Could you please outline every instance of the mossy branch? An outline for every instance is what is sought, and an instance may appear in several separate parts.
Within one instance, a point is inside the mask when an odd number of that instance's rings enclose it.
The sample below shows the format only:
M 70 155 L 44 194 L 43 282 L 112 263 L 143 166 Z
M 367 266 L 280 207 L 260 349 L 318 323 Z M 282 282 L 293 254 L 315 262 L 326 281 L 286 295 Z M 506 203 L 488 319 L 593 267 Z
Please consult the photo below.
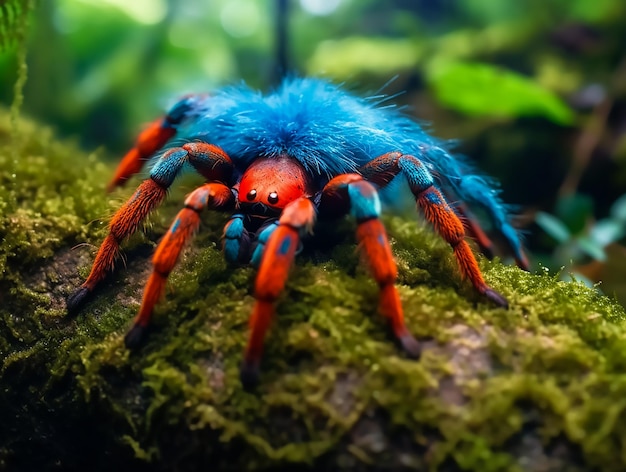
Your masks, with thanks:
M 24 121 L 19 124 L 25 140 L 18 163 L 20 208 L 0 215 L 0 406 L 0 470 L 55 470 L 62 463 L 66 470 L 80 470 L 87 462 L 93 470 L 207 470 L 290 470 L 307 467 L 313 470 L 514 470 L 624 470 L 625 407 L 626 329 L 624 309 L 592 289 L 545 274 L 532 274 L 495 262 L 481 261 L 487 280 L 511 301 L 508 312 L 484 302 L 457 276 L 450 248 L 427 228 L 400 218 L 385 218 L 399 269 L 398 285 L 410 330 L 425 344 L 421 360 L 407 359 L 394 345 L 376 308 L 377 288 L 354 252 L 353 222 L 316 229 L 318 247 L 307 244 L 297 260 L 266 344 L 262 381 L 254 395 L 243 390 L 237 376 L 252 303 L 253 269 L 227 267 L 217 245 L 225 222 L 215 214 L 207 215 L 202 230 L 169 279 L 169 291 L 155 314 L 153 334 L 140 352 L 131 353 L 123 347 L 123 335 L 137 308 L 150 263 L 150 242 L 158 239 L 181 204 L 183 193 L 174 191 L 153 218 L 153 232 L 131 251 L 126 245 L 128 267 L 117 272 L 95 300 L 75 319 L 65 315 L 64 298 L 80 284 L 92 259 L 91 251 L 75 244 L 101 241 L 108 215 L 132 189 L 104 199 L 104 182 L 112 170 L 71 146 L 56 142 L 42 127 Z M 0 117 L 0 158 L 10 143 L 6 113 Z

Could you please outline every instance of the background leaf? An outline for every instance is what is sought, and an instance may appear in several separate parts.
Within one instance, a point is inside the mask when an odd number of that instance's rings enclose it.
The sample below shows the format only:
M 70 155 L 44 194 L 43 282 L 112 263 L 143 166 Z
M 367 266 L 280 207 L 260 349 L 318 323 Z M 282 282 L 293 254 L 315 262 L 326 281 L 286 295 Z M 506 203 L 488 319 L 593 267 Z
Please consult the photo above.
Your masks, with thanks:
M 591 257 L 595 260 L 600 261 L 606 261 L 607 256 L 602 246 L 598 242 L 594 241 L 590 238 L 586 237 L 582 237 L 577 240 L 578 247 L 585 253 Z
M 614 219 L 626 224 L 626 193 L 616 200 L 613 204 L 610 211 L 611 215 Z
M 610 219 L 599 220 L 591 229 L 589 236 L 591 240 L 603 247 L 605 247 L 612 243 L 621 239 L 626 233 L 626 228 L 624 224 Z
M 427 79 L 439 102 L 450 108 L 469 115 L 513 118 L 525 116 L 542 116 L 558 124 L 569 125 L 574 122 L 575 116 L 572 110 L 556 95 L 529 78 L 506 69 L 492 65 L 475 62 L 442 62 L 436 61 L 427 72 Z
M 589 219 L 593 217 L 593 201 L 589 196 L 576 193 L 571 195 L 563 196 L 557 200 L 555 208 L 555 214 L 567 227 L 572 234 L 578 234 L 584 230 Z
M 535 219 L 536 223 L 548 234 L 561 243 L 568 241 L 570 239 L 571 235 L 566 225 L 557 218 L 550 214 L 543 212 L 537 212 Z

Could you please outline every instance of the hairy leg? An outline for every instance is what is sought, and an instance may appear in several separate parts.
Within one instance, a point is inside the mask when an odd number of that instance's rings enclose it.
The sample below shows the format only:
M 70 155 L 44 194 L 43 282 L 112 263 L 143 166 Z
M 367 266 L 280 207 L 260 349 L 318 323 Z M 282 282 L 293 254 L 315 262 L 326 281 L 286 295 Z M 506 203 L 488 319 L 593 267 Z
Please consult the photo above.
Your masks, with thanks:
M 230 158 L 218 147 L 204 143 L 188 143 L 181 147 L 168 150 L 159 160 L 152 170 L 149 178 L 144 181 L 122 207 L 114 215 L 109 225 L 109 233 L 99 248 L 90 273 L 87 279 L 76 292 L 69 297 L 67 301 L 68 312 L 72 314 L 78 312 L 99 283 L 104 279 L 112 269 L 119 254 L 121 242 L 134 233 L 147 215 L 163 201 L 169 188 L 186 162 L 191 163 L 197 171 L 209 179 L 225 182 L 229 179 L 233 167 Z
M 231 210 L 234 206 L 235 200 L 230 188 L 220 183 L 208 183 L 192 192 L 185 201 L 185 207 L 178 214 L 158 246 L 153 257 L 153 270 L 145 287 L 141 306 L 132 327 L 126 335 L 125 340 L 127 347 L 136 347 L 143 338 L 155 305 L 159 300 L 164 290 L 168 276 L 176 264 L 182 251 L 186 244 L 197 230 L 200 223 L 200 214 L 203 209 L 207 208 L 225 211 Z
M 316 212 L 313 204 L 308 198 L 302 197 L 288 204 L 284 209 L 277 224 L 271 231 L 264 247 L 255 284 L 255 296 L 256 300 L 250 320 L 250 332 L 241 368 L 241 381 L 245 388 L 252 388 L 258 381 L 259 369 L 263 348 L 263 341 L 274 314 L 276 300 L 283 290 L 302 235 L 310 231 L 316 217 Z
M 359 244 L 359 249 L 380 289 L 379 308 L 380 313 L 387 318 L 394 334 L 404 350 L 412 357 L 418 358 L 420 354 L 420 347 L 418 341 L 411 335 L 406 326 L 399 296 L 395 283 L 397 278 L 397 269 L 384 226 L 379 219 L 380 213 L 380 204 L 377 192 L 373 185 L 365 180 L 359 174 L 344 174 L 334 178 L 324 187 L 320 209 L 321 214 L 328 209 L 343 208 L 346 212 L 350 211 L 357 221 L 357 240 Z
M 473 174 L 467 165 L 463 166 L 443 149 L 436 147 L 424 147 L 420 155 L 428 162 L 435 162 L 444 169 L 441 173 L 442 180 L 446 181 L 451 188 L 444 189 L 461 197 L 462 201 L 485 209 L 493 224 L 495 229 L 502 235 L 509 246 L 518 266 L 523 269 L 528 270 L 529 265 L 518 233 L 511 225 L 504 205 L 498 197 L 498 192 L 493 189 L 483 177 Z M 391 152 L 378 157 L 359 169 L 362 175 L 368 180 L 380 187 L 386 186 L 395 176 L 402 173 L 407 177 L 413 193 L 434 184 L 432 176 L 421 160 L 416 157 L 398 152 Z M 468 220 L 470 232 L 482 239 L 478 241 L 481 247 L 484 243 L 487 250 L 491 247 L 490 242 L 476 220 L 470 214 Z
M 126 180 L 141 170 L 144 164 L 172 138 L 176 133 L 177 125 L 181 123 L 190 112 L 195 109 L 199 101 L 205 97 L 201 95 L 194 95 L 185 97 L 175 104 L 163 118 L 158 119 L 149 124 L 147 128 L 140 133 L 134 145 L 126 154 L 118 166 L 112 179 L 107 186 L 107 190 L 110 191 L 119 186 L 123 185 Z
M 421 161 L 415 157 L 396 152 L 383 155 L 369 163 L 361 169 L 365 178 L 380 186 L 384 187 L 396 176 L 401 173 L 406 177 L 411 191 L 415 197 L 418 205 L 435 229 L 453 248 L 462 276 L 470 280 L 477 291 L 490 299 L 499 306 L 508 307 L 508 303 L 505 298 L 486 284 L 472 250 L 465 240 L 465 230 L 459 217 L 453 209 L 449 206 L 441 192 L 435 187 L 433 177 Z

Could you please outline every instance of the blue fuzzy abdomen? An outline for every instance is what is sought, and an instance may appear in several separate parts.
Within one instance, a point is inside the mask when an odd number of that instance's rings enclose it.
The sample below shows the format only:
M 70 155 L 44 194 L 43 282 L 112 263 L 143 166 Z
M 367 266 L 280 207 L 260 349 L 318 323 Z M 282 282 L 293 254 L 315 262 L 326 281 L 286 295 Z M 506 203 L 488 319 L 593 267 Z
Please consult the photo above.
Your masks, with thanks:
M 420 144 L 428 144 L 434 141 L 417 124 L 390 108 L 377 108 L 375 103 L 354 96 L 329 83 L 313 79 L 292 79 L 284 83 L 279 89 L 265 96 L 244 86 L 225 88 L 202 102 L 196 115 L 181 128 L 182 134 L 190 140 L 199 139 L 219 145 L 239 166 L 245 168 L 256 158 L 276 156 L 286 154 L 296 159 L 311 173 L 329 178 L 342 173 L 353 172 L 373 158 L 390 151 L 415 152 Z

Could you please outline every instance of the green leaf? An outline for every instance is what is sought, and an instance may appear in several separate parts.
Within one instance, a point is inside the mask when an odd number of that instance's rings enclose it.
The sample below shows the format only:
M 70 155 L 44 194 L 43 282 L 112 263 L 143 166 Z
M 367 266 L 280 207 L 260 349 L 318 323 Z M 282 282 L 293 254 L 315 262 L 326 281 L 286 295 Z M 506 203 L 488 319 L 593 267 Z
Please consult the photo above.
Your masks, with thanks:
M 338 79 L 344 79 L 353 78 L 355 74 L 363 74 L 388 75 L 399 70 L 414 68 L 417 62 L 420 51 L 412 41 L 404 39 L 397 39 L 354 37 L 344 39 L 321 42 L 307 64 L 308 73 L 314 75 L 322 73 Z
M 511 118 L 526 116 L 542 116 L 558 124 L 565 125 L 573 124 L 575 117 L 574 112 L 555 94 L 539 85 L 531 79 L 515 72 L 487 64 L 470 62 L 449 62 L 433 61 L 426 72 L 427 80 L 440 103 L 465 114 L 477 116 L 491 116 Z
M 625 224 L 626 224 L 626 194 L 624 194 L 615 201 L 612 206 L 610 211 L 612 218 Z
M 569 13 L 571 17 L 581 21 L 590 22 L 597 22 L 608 19 L 613 15 L 619 16 L 622 11 L 621 4 L 623 4 L 623 0 L 596 0 L 592 1 L 586 0 L 567 0 L 566 4 L 569 9 Z
M 553 215 L 543 212 L 536 212 L 535 221 L 545 232 L 556 240 L 562 244 L 567 241 L 572 237 L 566 225 Z
M 589 219 L 593 217 L 593 199 L 587 195 L 579 194 L 573 194 L 571 195 L 559 198 L 556 204 L 555 211 L 556 216 L 566 225 L 572 234 L 577 234 L 582 232 L 585 228 Z
M 577 244 L 581 251 L 582 251 L 591 257 L 595 260 L 600 261 L 605 261 L 607 257 L 605 252 L 602 246 L 588 237 L 582 237 L 577 240 Z
M 603 247 L 605 247 L 612 243 L 621 239 L 626 233 L 626 225 L 618 221 L 608 219 L 604 219 L 597 222 L 591 229 L 589 237 L 596 243 Z

